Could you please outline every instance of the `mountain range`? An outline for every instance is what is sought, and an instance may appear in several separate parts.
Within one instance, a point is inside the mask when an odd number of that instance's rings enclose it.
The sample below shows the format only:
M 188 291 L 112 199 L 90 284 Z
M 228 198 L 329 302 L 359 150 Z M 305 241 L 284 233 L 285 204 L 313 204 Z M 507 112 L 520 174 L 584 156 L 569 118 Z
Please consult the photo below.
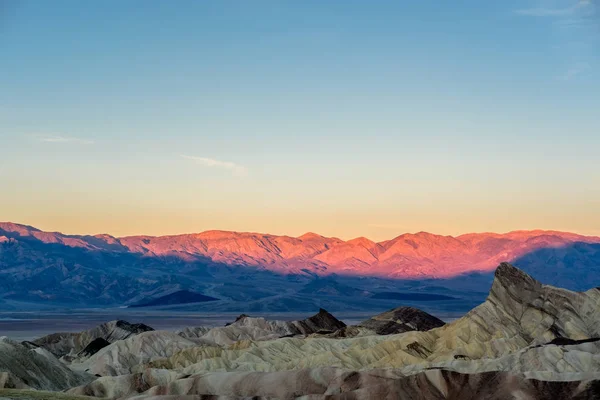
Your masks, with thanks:
M 132 236 L 119 238 L 108 235 L 67 235 L 56 232 L 45 232 L 30 226 L 0 222 L 0 308 L 16 307 L 16 303 L 96 305 L 112 306 L 151 302 L 155 298 L 183 290 L 188 290 L 223 300 L 218 304 L 210 304 L 220 310 L 228 310 L 231 302 L 243 302 L 254 310 L 280 308 L 284 311 L 298 308 L 305 297 L 316 293 L 331 302 L 344 297 L 365 297 L 374 305 L 386 293 L 426 293 L 464 298 L 464 291 L 485 293 L 491 283 L 491 273 L 500 262 L 512 262 L 543 282 L 578 290 L 600 285 L 600 238 L 556 231 L 516 231 L 504 234 L 474 233 L 453 237 L 428 233 L 404 234 L 387 241 L 375 242 L 363 237 L 345 241 L 312 233 L 296 237 L 255 233 L 216 231 L 168 236 Z M 313 302 L 310 307 L 321 305 Z

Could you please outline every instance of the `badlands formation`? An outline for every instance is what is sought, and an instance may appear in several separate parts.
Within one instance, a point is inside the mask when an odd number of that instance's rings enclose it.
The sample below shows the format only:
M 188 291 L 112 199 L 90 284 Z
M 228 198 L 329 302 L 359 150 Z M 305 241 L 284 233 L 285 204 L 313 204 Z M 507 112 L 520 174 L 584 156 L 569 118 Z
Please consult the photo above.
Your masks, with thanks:
M 299 321 L 273 321 L 241 315 L 237 320 L 223 327 L 190 327 L 178 332 L 154 331 L 150 327 L 115 321 L 79 334 L 55 334 L 31 342 L 17 343 L 5 338 L 0 339 L 0 388 L 0 398 L 31 390 L 55 391 L 57 396 L 91 396 L 100 398 L 181 399 L 224 398 L 319 399 L 597 399 L 600 395 L 600 289 L 576 292 L 544 285 L 513 266 L 503 263 L 496 270 L 493 284 L 486 301 L 459 319 L 447 324 L 428 314 L 413 308 L 401 307 L 376 316 L 355 326 L 347 326 L 325 310 L 308 319 Z

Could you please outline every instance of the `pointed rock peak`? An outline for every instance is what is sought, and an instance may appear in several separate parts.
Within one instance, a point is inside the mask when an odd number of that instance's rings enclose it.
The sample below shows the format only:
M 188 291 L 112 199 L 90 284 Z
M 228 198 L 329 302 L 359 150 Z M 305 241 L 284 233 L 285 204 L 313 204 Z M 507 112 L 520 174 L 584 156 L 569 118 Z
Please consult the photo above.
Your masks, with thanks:
M 249 315 L 245 314 L 242 314 L 238 316 L 235 321 L 236 322 L 246 318 L 249 318 Z
M 495 272 L 495 282 L 498 281 L 504 286 L 517 286 L 519 287 L 540 285 L 540 283 L 523 271 L 514 266 L 506 262 L 502 262 L 497 268 Z
M 117 320 L 115 324 L 116 327 L 135 334 L 149 331 L 153 331 L 154 329 L 149 326 L 142 323 L 137 323 L 133 324 L 123 320 Z
M 494 281 L 488 297 L 488 300 L 497 305 L 500 305 L 507 309 L 511 309 L 518 305 L 530 304 L 539 297 L 543 288 L 542 284 L 521 270 L 508 263 L 502 263 L 496 268 Z
M 339 329 L 346 327 L 345 323 L 339 320 L 323 308 L 320 308 L 318 314 L 315 315 L 303 321 L 305 323 L 312 327 L 314 331 L 329 331 L 333 332 Z
M 243 322 L 245 319 L 250 318 L 250 316 L 246 314 L 241 314 L 237 317 L 236 317 L 235 321 L 226 323 L 225 326 L 229 326 L 237 323 L 241 321 Z

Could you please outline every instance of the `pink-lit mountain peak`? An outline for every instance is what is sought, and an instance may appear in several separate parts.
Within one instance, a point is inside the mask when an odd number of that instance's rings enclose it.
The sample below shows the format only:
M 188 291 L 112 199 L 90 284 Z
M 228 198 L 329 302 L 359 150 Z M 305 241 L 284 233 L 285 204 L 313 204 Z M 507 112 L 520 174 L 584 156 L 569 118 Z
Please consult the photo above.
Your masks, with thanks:
M 300 236 L 298 236 L 298 239 L 305 241 L 308 240 L 320 240 L 325 239 L 325 237 L 316 233 L 312 232 L 308 232 Z
M 382 245 L 369 239 L 365 237 L 357 237 L 359 238 L 352 239 L 345 242 L 353 246 L 361 246 L 365 248 L 370 249 L 380 246 Z
M 315 233 L 307 233 L 297 238 L 258 233 L 222 231 L 208 231 L 200 233 L 153 237 L 149 236 L 136 236 L 116 238 L 109 235 L 79 236 L 40 231 L 32 227 L 10 223 L 0 223 L 0 236 L 32 237 L 44 243 L 52 243 L 103 251 L 127 251 L 148 256 L 173 256 L 188 260 L 199 258 L 229 265 L 266 268 L 279 273 L 294 273 L 310 270 L 318 274 L 338 273 L 398 277 L 446 277 L 472 271 L 490 271 L 502 261 L 512 261 L 537 249 L 561 247 L 575 242 L 600 243 L 600 238 L 555 231 L 516 231 L 503 234 L 491 233 L 472 233 L 456 237 L 437 235 L 425 232 L 401 235 L 393 239 L 378 243 L 362 237 L 346 241 L 322 236 Z

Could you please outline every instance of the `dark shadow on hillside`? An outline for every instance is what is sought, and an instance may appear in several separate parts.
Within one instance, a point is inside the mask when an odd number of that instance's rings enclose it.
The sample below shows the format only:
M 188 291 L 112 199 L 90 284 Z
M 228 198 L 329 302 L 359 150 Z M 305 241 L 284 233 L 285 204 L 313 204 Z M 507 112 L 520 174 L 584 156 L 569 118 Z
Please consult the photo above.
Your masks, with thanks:
M 120 245 L 111 245 L 95 250 L 45 243 L 35 238 L 0 229 L 0 236 L 16 239 L 0 244 L 0 309 L 7 301 L 48 305 L 69 308 L 121 306 L 145 301 L 182 290 L 188 290 L 223 300 L 210 305 L 187 309 L 208 311 L 207 306 L 216 310 L 292 310 L 322 306 L 327 309 L 362 308 L 384 309 L 412 300 L 416 306 L 424 294 L 430 307 L 465 310 L 485 300 L 493 279 L 493 273 L 471 273 L 446 279 L 414 279 L 408 280 L 338 274 L 318 277 L 311 273 L 291 275 L 280 274 L 258 267 L 234 266 L 214 262 L 206 257 L 185 254 L 165 256 L 147 256 L 127 251 Z M 544 283 L 575 290 L 584 290 L 600 285 L 600 244 L 574 243 L 565 247 L 540 249 L 513 260 L 507 260 Z M 385 293 L 386 301 L 382 300 L 380 293 Z M 78 236 L 91 243 L 90 238 Z
M 566 246 L 542 248 L 531 252 L 512 260 L 505 260 L 530 275 L 541 283 L 575 291 L 585 291 L 600 286 L 600 244 L 576 242 Z M 494 271 L 486 273 L 471 273 L 440 280 L 434 279 L 416 280 L 413 284 L 417 287 L 425 284 L 430 287 L 437 286 L 458 290 L 462 288 L 487 294 L 493 281 Z
M 206 257 L 194 256 L 184 260 L 176 255 L 166 256 L 148 256 L 124 251 L 120 248 L 95 250 L 68 246 L 58 243 L 45 243 L 31 236 L 23 236 L 0 229 L 0 236 L 16 239 L 0 244 L 0 307 L 3 299 L 27 303 L 55 304 L 62 307 L 95 307 L 118 306 L 181 290 L 189 290 L 201 293 L 212 285 L 217 284 L 224 287 L 224 292 L 231 292 L 229 298 L 245 300 L 244 291 L 250 292 L 252 298 L 269 296 L 275 293 L 275 289 L 264 291 L 254 281 L 288 280 L 288 278 L 259 268 L 243 268 L 216 263 Z M 299 281 L 306 284 L 310 279 L 306 278 Z
M 600 286 L 600 244 L 576 242 L 568 246 L 539 249 L 516 259 L 511 263 L 543 283 L 576 291 L 583 291 Z

